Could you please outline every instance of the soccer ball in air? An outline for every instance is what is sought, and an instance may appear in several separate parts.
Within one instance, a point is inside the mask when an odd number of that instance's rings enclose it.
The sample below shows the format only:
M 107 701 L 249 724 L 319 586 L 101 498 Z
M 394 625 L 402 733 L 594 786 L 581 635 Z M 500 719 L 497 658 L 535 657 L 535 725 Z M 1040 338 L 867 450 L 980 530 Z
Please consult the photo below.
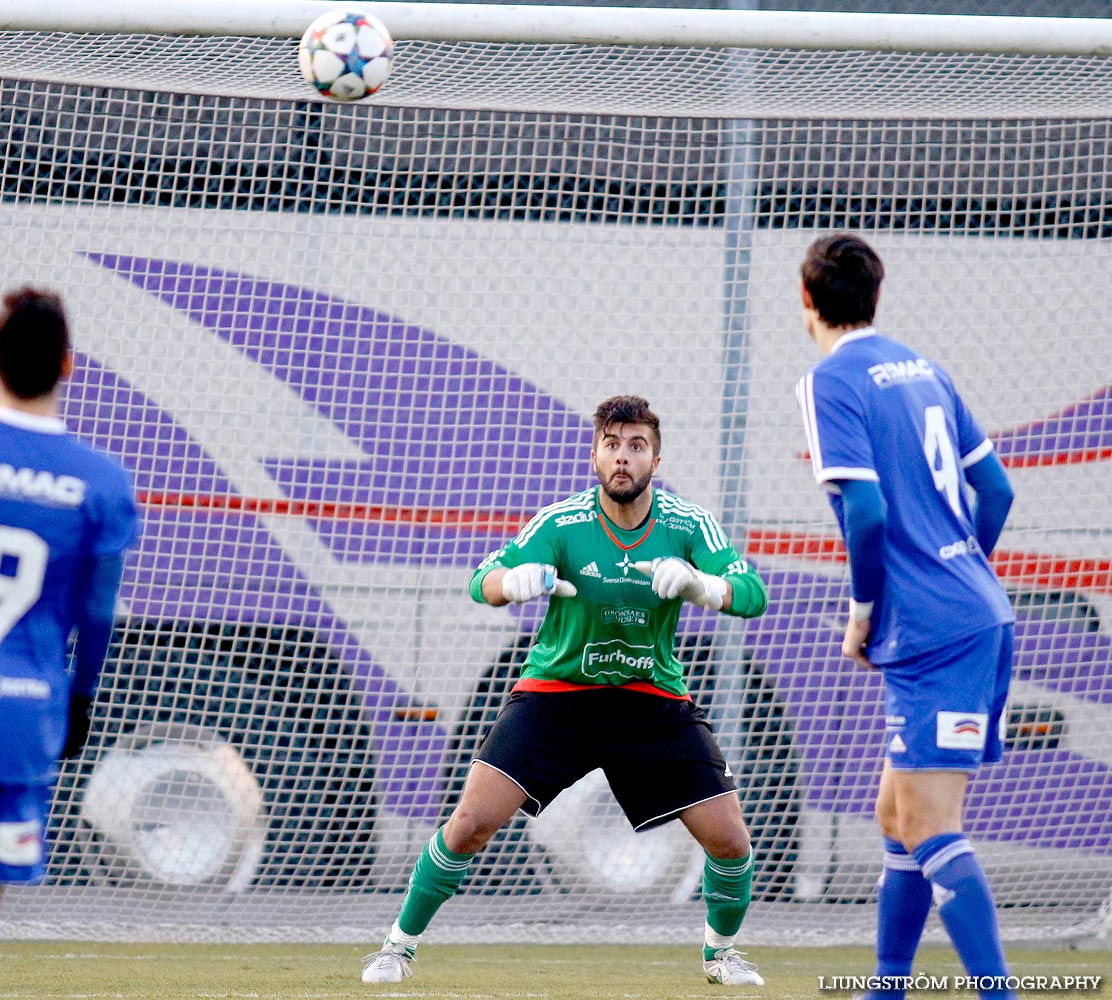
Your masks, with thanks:
M 329 12 L 316 19 L 305 31 L 299 44 L 299 64 L 304 79 L 322 95 L 340 101 L 356 101 L 375 93 L 385 82 L 390 72 L 394 51 L 394 43 L 386 27 L 373 15 L 355 10 L 341 9 Z

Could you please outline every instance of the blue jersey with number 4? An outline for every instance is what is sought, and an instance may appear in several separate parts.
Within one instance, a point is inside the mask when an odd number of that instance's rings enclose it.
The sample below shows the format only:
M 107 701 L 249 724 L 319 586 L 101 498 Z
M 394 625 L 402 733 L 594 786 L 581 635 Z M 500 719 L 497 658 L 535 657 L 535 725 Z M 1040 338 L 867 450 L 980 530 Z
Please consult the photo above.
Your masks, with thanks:
M 0 409 L 0 785 L 41 784 L 51 781 L 65 737 L 70 681 L 67 672 L 67 643 L 82 601 L 86 600 L 96 560 L 120 555 L 137 537 L 137 515 L 130 478 L 115 460 L 100 454 L 66 433 L 62 421 Z
M 1009 601 L 977 541 L 967 497 L 965 470 L 989 454 L 993 446 L 960 398 L 949 377 L 937 364 L 868 327 L 842 336 L 832 351 L 803 376 L 797 387 L 815 478 L 830 491 L 833 508 L 844 536 L 845 524 L 838 482 L 851 479 L 878 482 L 887 505 L 884 587 L 874 609 L 867 655 L 874 664 L 891 663 L 944 646 L 957 639 L 1014 619 Z

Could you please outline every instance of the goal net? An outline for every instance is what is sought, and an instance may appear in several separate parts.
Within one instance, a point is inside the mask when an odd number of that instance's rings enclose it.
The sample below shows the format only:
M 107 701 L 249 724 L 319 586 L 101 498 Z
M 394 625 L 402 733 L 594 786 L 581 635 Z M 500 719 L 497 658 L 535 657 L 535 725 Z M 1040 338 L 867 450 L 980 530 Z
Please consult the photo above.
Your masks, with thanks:
M 6 286 L 31 281 L 63 292 L 75 331 L 79 365 L 65 395 L 65 419 L 82 438 L 117 455 L 134 472 L 143 514 L 143 538 L 131 555 L 87 749 L 62 768 L 51 818 L 48 884 L 5 893 L 0 930 L 5 937 L 380 940 L 398 908 L 413 861 L 456 802 L 468 764 L 524 657 L 544 606 L 492 609 L 468 599 L 470 571 L 543 505 L 590 485 L 591 412 L 614 393 L 644 394 L 663 418 L 662 485 L 711 509 L 769 583 L 771 608 L 755 622 L 685 613 L 677 645 L 737 778 L 759 866 L 745 942 L 863 942 L 872 936 L 880 844 L 870 816 L 884 750 L 879 680 L 839 657 L 847 583 L 834 520 L 811 478 L 793 384 L 817 355 L 799 321 L 798 263 L 816 233 L 857 230 L 878 247 L 889 271 L 877 325 L 943 363 L 991 434 L 1018 491 L 994 564 L 1016 607 L 1017 649 L 1004 762 L 973 780 L 966 823 L 994 887 L 1005 938 L 1074 939 L 1105 934 L 1112 881 L 1112 347 L 1108 279 L 1112 263 L 1112 62 L 1094 55 L 995 44 L 888 45 L 890 20 L 835 48 L 815 49 L 813 39 L 710 48 L 676 42 L 492 41 L 399 36 L 393 76 L 372 100 L 349 107 L 318 99 L 297 77 L 296 30 L 273 38 L 226 30 L 162 33 L 43 26 L 28 16 L 0 33 L 0 193 Z M 699 940 L 701 852 L 679 824 L 634 836 L 597 772 L 567 791 L 537 820 L 514 819 L 475 860 L 469 880 L 429 929 L 428 941 Z M 269 2 L 279 14 L 316 5 Z

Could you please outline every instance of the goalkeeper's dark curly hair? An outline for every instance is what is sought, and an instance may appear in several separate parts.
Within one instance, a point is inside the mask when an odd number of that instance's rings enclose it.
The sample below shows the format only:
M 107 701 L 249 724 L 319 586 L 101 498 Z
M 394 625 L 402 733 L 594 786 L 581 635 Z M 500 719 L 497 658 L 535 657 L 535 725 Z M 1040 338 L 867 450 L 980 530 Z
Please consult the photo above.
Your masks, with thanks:
M 646 425 L 653 431 L 653 454 L 659 454 L 661 444 L 660 421 L 658 416 L 653 412 L 647 400 L 642 397 L 634 395 L 621 395 L 612 397 L 599 404 L 594 415 L 594 426 L 595 440 L 612 425 L 630 423 Z
M 62 377 L 71 344 L 65 311 L 60 297 L 55 293 L 23 285 L 5 294 L 0 302 L 0 380 L 9 393 L 21 400 L 35 399 L 51 392 Z

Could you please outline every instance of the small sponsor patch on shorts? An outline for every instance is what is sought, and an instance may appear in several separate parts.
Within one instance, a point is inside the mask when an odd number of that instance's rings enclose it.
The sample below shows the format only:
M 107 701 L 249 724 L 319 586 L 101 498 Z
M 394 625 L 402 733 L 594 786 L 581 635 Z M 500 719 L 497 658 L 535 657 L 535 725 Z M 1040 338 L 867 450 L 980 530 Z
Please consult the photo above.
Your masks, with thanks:
M 942 749 L 977 750 L 984 748 L 987 734 L 988 718 L 987 713 L 970 713 L 941 711 L 936 714 L 937 729 L 936 746 Z
M 0 823 L 0 863 L 12 866 L 32 866 L 40 863 L 43 855 L 42 835 L 40 825 L 36 820 Z

